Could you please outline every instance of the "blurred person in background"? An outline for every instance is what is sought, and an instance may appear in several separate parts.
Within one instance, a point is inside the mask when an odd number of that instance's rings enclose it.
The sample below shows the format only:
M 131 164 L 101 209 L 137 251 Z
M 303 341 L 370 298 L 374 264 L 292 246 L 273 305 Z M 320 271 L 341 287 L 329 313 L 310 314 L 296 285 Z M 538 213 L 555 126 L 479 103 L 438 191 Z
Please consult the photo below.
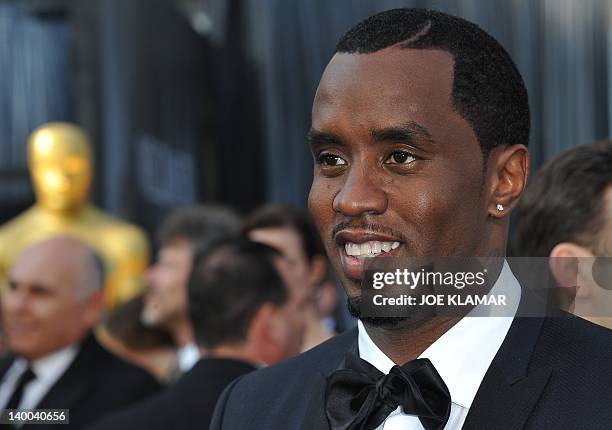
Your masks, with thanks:
M 327 277 L 327 260 L 317 232 L 309 217 L 305 212 L 290 206 L 279 204 L 269 204 L 259 208 L 246 217 L 243 226 L 243 233 L 252 240 L 264 243 L 277 249 L 283 256 L 283 263 L 288 283 L 295 293 L 306 297 L 307 305 L 305 314 L 306 330 L 302 351 L 308 350 L 330 338 L 334 335 L 334 327 L 328 319 L 338 301 L 338 293 L 334 284 Z
M 9 285 L 2 298 L 2 314 L 9 354 L 0 361 L 0 409 L 57 408 L 69 409 L 69 428 L 80 428 L 109 412 L 144 398 L 158 390 L 159 384 L 145 371 L 114 356 L 99 345 L 92 333 L 92 329 L 99 321 L 104 306 L 103 301 L 104 270 L 101 260 L 87 245 L 71 237 L 59 236 L 29 247 L 19 256 L 9 273 Z M 37 425 L 32 428 L 43 429 L 47 425 Z M 24 424 L 23 429 L 32 427 Z
M 516 210 L 514 255 L 529 257 L 552 257 L 549 261 L 550 270 L 559 287 L 570 287 L 555 291 L 557 301 L 577 315 L 608 328 L 612 328 L 612 288 L 610 275 L 594 279 L 597 268 L 594 263 L 606 264 L 609 259 L 599 257 L 612 257 L 612 141 L 603 141 L 574 147 L 548 161 L 531 180 Z
M 98 339 L 105 347 L 118 356 L 145 369 L 155 376 L 160 382 L 166 384 L 171 382 L 176 378 L 177 360 L 176 348 L 172 337 L 165 329 L 144 326 L 140 318 L 143 306 L 143 296 L 138 296 L 118 306 L 106 317 L 96 333 Z
M 157 261 L 145 274 L 145 285 L 144 304 L 140 319 L 145 326 L 163 328 L 171 334 L 177 347 L 178 361 L 178 374 L 188 371 L 199 358 L 200 353 L 194 341 L 193 330 L 189 319 L 187 305 L 187 285 L 192 264 L 194 244 L 202 242 L 221 234 L 238 234 L 240 226 L 240 219 L 231 209 L 221 206 L 208 205 L 196 207 L 184 208 L 174 211 L 160 226 L 157 236 L 160 247 Z
M 293 298 L 277 269 L 282 258 L 276 250 L 263 244 L 242 239 L 224 238 L 217 240 L 197 253 L 195 258 L 189 286 L 189 312 L 192 319 L 197 344 L 206 351 L 206 355 L 174 385 L 164 392 L 105 419 L 92 427 L 96 430 L 123 428 L 138 429 L 208 429 L 217 399 L 222 391 L 232 380 L 259 367 L 273 364 L 298 353 L 304 328 L 303 319 L 299 317 L 303 304 Z

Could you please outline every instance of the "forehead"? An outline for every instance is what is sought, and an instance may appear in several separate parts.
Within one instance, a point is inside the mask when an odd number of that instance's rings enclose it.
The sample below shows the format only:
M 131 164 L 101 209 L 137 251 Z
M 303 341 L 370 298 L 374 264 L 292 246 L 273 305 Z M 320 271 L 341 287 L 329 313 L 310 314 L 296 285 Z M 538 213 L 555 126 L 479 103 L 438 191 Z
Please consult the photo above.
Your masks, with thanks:
M 76 283 L 82 264 L 74 264 L 79 255 L 72 255 L 66 259 L 49 250 L 41 249 L 36 250 L 32 249 L 24 252 L 16 261 L 10 272 L 10 277 L 12 281 L 23 284 L 30 284 L 43 285 L 49 288 L 55 289 L 59 289 Z M 70 264 L 68 260 L 74 263 Z
M 295 229 L 287 226 L 288 227 L 271 227 L 256 229 L 249 232 L 250 239 L 259 242 L 269 245 L 280 251 L 283 255 L 292 257 L 305 255 L 305 254 L 301 237 Z
M 159 253 L 160 258 L 186 258 L 190 259 L 192 255 L 193 250 L 193 246 L 192 242 L 188 239 L 184 238 L 177 238 L 164 245 L 160 248 Z
M 446 51 L 436 50 L 399 49 L 391 47 L 371 54 L 336 54 L 329 63 L 322 77 L 313 106 L 313 128 L 319 129 L 349 126 L 364 126 L 373 128 L 413 121 L 426 126 L 433 131 L 437 126 L 462 121 L 461 117 L 455 112 L 452 103 L 453 70 L 454 62 L 452 55 Z

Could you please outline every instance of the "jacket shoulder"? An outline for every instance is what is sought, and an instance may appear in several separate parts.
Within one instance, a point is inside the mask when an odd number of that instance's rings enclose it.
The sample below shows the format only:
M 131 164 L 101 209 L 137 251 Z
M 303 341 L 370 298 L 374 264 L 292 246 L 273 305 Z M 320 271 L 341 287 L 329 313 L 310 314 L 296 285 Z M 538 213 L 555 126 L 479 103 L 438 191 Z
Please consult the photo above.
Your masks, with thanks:
M 307 405 L 312 397 L 319 395 L 324 384 L 324 378 L 338 367 L 345 354 L 357 341 L 357 329 L 351 329 L 302 354 L 273 366 L 255 371 L 245 375 L 232 383 L 225 390 L 217 403 L 211 429 L 226 428 L 230 429 L 261 428 L 277 428 L 279 421 L 284 423 L 283 428 L 297 428 L 306 411 Z
M 309 350 L 289 359 L 272 366 L 260 369 L 244 376 L 237 385 L 239 387 L 252 384 L 256 385 L 263 384 L 262 387 L 267 391 L 266 385 L 277 382 L 285 385 L 292 380 L 300 380 L 308 377 L 313 373 L 328 373 L 334 370 L 346 352 L 357 341 L 357 329 L 351 329 L 346 332 L 336 336 Z

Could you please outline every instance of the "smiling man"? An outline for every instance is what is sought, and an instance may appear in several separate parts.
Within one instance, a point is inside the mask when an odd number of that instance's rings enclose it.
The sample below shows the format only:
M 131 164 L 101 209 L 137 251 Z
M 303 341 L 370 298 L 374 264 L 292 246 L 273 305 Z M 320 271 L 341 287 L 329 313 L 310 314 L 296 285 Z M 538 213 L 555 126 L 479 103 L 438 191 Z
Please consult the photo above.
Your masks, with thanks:
M 351 312 L 360 319 L 359 327 L 283 364 L 251 374 L 228 387 L 218 404 L 213 428 L 234 429 L 429 429 L 608 428 L 612 414 L 604 405 L 612 401 L 611 376 L 612 334 L 577 318 L 521 318 L 510 316 L 491 318 L 428 315 L 422 318 L 375 318 L 362 314 L 360 296 L 366 261 L 386 257 L 505 256 L 509 214 L 524 191 L 528 173 L 529 106 L 523 80 L 507 53 L 491 36 L 467 21 L 438 12 L 415 9 L 397 9 L 377 14 L 354 27 L 341 40 L 321 79 L 313 105 L 310 141 L 315 163 L 309 207 L 329 255 L 349 296 Z M 521 287 L 505 263 L 491 288 L 521 297 Z

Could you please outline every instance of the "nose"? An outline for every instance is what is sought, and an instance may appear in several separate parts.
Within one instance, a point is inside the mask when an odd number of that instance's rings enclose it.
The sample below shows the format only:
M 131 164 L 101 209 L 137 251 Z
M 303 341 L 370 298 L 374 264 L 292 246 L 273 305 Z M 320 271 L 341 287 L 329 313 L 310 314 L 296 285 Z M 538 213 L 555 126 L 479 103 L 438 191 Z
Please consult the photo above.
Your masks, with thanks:
M 333 207 L 334 211 L 348 217 L 357 217 L 368 214 L 381 214 L 386 211 L 388 204 L 388 199 L 386 193 L 381 187 L 379 181 L 374 172 L 364 166 L 353 166 L 347 174 L 346 179 L 340 190 L 336 195 L 333 202 Z

